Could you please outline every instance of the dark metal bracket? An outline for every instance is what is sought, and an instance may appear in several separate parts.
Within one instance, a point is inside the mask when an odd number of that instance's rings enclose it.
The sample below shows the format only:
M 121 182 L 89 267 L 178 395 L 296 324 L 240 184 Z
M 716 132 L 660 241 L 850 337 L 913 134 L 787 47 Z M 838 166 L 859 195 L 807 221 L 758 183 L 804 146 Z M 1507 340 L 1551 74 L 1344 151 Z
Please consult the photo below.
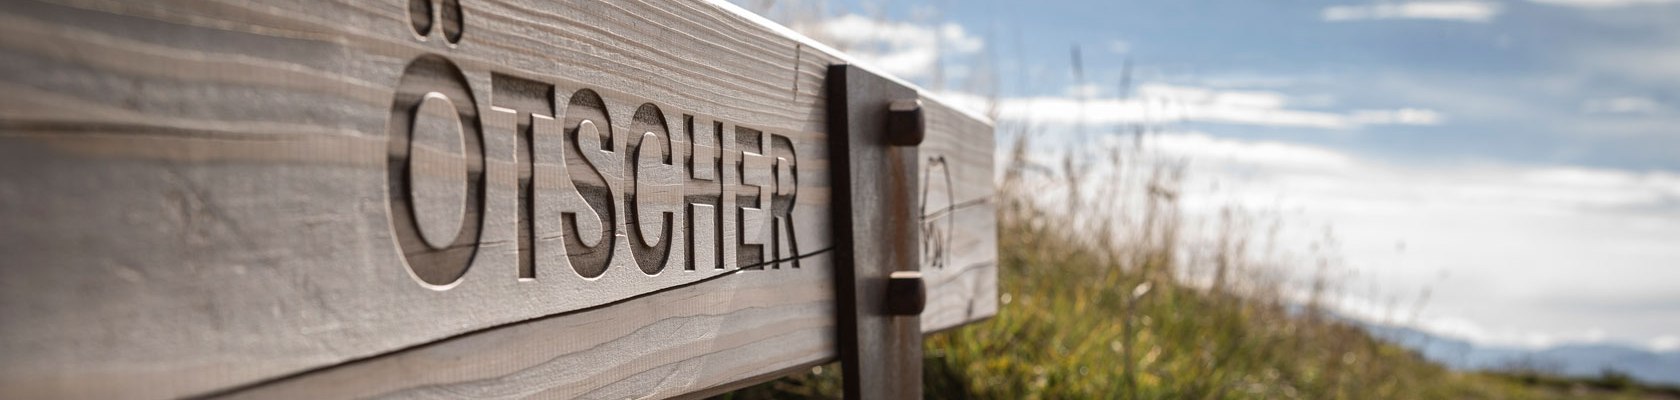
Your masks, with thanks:
M 846 399 L 921 399 L 922 339 L 919 316 L 926 301 L 926 290 L 920 275 L 919 220 L 916 194 L 920 188 L 918 146 L 925 137 L 925 123 L 917 90 L 855 66 L 836 64 L 827 69 L 827 117 L 833 178 L 833 216 L 839 320 L 838 335 Z

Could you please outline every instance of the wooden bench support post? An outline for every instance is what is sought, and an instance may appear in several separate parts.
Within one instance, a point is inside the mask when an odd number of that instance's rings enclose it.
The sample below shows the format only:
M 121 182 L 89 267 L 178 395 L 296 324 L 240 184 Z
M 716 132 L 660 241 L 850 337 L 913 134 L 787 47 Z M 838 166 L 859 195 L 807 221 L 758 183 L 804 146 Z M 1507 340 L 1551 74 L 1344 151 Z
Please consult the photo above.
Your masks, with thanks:
M 828 124 L 833 177 L 835 265 L 839 327 L 838 333 L 846 399 L 921 399 L 921 375 L 922 337 L 919 314 L 925 301 L 925 291 L 919 278 L 920 263 L 918 198 L 914 195 L 920 190 L 918 149 L 925 130 L 917 90 L 855 66 L 840 64 L 830 66 L 826 78 Z

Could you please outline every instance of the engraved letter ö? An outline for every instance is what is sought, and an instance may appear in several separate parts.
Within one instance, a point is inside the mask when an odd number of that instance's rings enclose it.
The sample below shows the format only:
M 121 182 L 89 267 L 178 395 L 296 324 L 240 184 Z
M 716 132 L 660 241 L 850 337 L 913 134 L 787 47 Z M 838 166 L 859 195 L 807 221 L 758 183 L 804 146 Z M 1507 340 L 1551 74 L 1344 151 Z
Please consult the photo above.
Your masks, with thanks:
M 411 274 L 429 288 L 443 290 L 453 287 L 466 272 L 478 249 L 484 208 L 485 174 L 482 132 L 474 99 L 462 73 L 453 63 L 440 56 L 426 54 L 408 65 L 399 81 L 388 120 L 388 199 L 395 238 Z

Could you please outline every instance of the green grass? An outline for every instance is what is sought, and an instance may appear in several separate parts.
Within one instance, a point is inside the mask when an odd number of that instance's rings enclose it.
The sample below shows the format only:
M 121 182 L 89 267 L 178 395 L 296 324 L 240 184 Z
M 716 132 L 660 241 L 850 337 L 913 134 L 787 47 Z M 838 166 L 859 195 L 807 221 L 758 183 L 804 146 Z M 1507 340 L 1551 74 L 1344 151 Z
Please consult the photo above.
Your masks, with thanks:
M 1373 339 L 1354 327 L 1304 315 L 1291 315 L 1280 304 L 1183 286 L 1149 274 L 1149 264 L 1163 262 L 1163 257 L 1145 257 L 1117 262 L 1042 227 L 1006 218 L 1000 237 L 1000 296 L 1009 299 L 993 319 L 928 337 L 925 342 L 924 379 L 928 398 L 1053 399 L 1116 398 L 1157 399 L 1251 398 L 1256 399 L 1490 399 L 1609 398 L 1642 398 L 1633 393 L 1572 392 L 1566 388 L 1539 387 L 1490 375 L 1451 372 L 1396 346 Z M 818 373 L 787 378 L 725 396 L 729 398 L 830 398 L 839 396 L 838 365 L 829 365 Z
M 1113 202 L 1136 202 L 1133 208 L 1072 204 L 1043 207 L 1040 188 L 1024 189 L 1019 171 L 1025 157 L 1018 151 L 999 198 L 999 312 L 995 318 L 925 338 L 924 390 L 928 398 L 1037 399 L 1123 398 L 1128 399 L 1464 399 L 1649 398 L 1638 386 L 1613 387 L 1549 385 L 1494 374 L 1453 372 L 1395 345 L 1375 339 L 1358 328 L 1321 315 L 1313 305 L 1291 309 L 1281 300 L 1285 285 L 1272 278 L 1242 249 L 1247 240 L 1227 224 L 1208 248 L 1195 249 L 1180 238 L 1184 222 L 1176 206 L 1178 173 L 1167 167 L 1117 168 L 1142 173 L 1137 177 L 1105 180 L 1135 187 L 1101 188 Z M 733 399 L 838 397 L 840 388 L 838 365 L 831 364 L 814 373 L 785 378 L 720 397 Z M 1211 284 L 1189 285 L 1184 275 L 1189 262 L 1203 262 L 1216 272 Z M 1046 210 L 1097 208 L 1116 217 L 1093 221 Z M 1181 254 L 1215 254 L 1211 262 L 1183 260 Z M 1313 293 L 1321 293 L 1333 285 L 1321 280 L 1312 284 Z M 1060 180 L 1080 181 L 1078 172 L 1064 172 Z
M 1062 232 L 1013 220 L 1002 227 L 1001 293 L 1011 299 L 993 320 L 929 338 L 926 343 L 928 371 L 949 377 L 929 380 L 930 397 L 1201 399 L 1205 398 L 1310 399 L 1457 398 L 1525 399 L 1559 397 L 1557 392 L 1531 389 L 1514 382 L 1451 372 L 1398 347 L 1374 339 L 1354 327 L 1305 314 L 1288 312 L 1278 301 L 1180 285 L 1166 278 L 1168 258 L 1160 254 L 1118 259 L 1076 244 Z

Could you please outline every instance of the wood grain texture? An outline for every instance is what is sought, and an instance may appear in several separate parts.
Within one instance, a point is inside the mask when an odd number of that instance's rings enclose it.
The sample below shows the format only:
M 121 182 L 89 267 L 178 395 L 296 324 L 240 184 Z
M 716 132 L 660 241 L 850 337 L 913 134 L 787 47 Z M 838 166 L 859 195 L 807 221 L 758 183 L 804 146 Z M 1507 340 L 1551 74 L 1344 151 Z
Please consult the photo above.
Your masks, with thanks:
M 929 134 L 919 149 L 922 159 L 922 252 L 923 264 L 921 270 L 928 289 L 928 303 L 921 316 L 921 325 L 924 332 L 940 331 L 992 316 L 997 313 L 997 225 L 995 209 L 994 162 L 994 137 L 989 123 L 958 111 L 939 101 L 929 101 L 924 108 Z
M 818 269 L 810 268 L 788 274 L 748 269 L 635 301 L 471 334 L 332 369 L 309 373 L 227 393 L 227 397 L 265 399 L 330 398 L 403 398 L 428 397 L 517 398 L 521 397 L 586 398 L 671 397 L 717 385 L 825 362 L 833 347 L 831 279 Z M 826 264 L 827 252 L 805 261 Z M 810 289 L 798 294 L 783 290 L 787 285 Z
M 833 65 L 827 75 L 829 131 L 835 180 L 848 183 L 833 187 L 835 238 L 836 280 L 843 391 L 845 399 L 921 399 L 922 341 L 920 318 L 916 315 L 903 315 L 921 307 L 893 305 L 923 302 L 918 298 L 898 298 L 894 296 L 923 296 L 919 291 L 889 291 L 889 281 L 896 272 L 918 273 L 922 245 L 918 242 L 921 225 L 918 201 L 920 155 L 914 140 L 894 141 L 895 137 L 914 135 L 915 124 L 904 124 L 894 129 L 890 104 L 919 95 L 914 88 L 851 65 Z
M 453 18 L 446 1 L 430 3 L 431 28 L 417 34 L 410 1 L 22 0 L 0 4 L 0 157 L 0 286 L 0 398 L 158 398 L 217 394 L 258 397 L 667 396 L 713 388 L 834 358 L 829 172 L 822 93 L 824 67 L 845 57 L 726 5 L 709 2 L 462 0 Z M 796 198 L 783 222 L 768 204 L 759 224 L 723 232 L 721 242 L 745 228 L 761 230 L 757 261 L 799 260 L 765 265 L 763 270 L 687 268 L 695 255 L 750 261 L 750 255 L 688 251 L 683 229 L 656 235 L 661 215 L 638 219 L 619 212 L 592 226 L 612 231 L 599 276 L 584 279 L 579 252 L 556 250 L 588 244 L 589 234 L 569 235 L 562 218 L 591 196 L 557 178 L 589 163 L 581 157 L 557 159 L 556 143 L 583 118 L 598 119 L 621 157 L 637 157 L 628 141 L 667 148 L 652 155 L 748 157 L 751 177 L 724 168 L 714 179 L 773 187 L 791 175 L 798 194 L 758 192 L 760 199 Z M 995 314 L 995 224 L 991 204 L 991 127 L 985 122 L 932 102 L 924 156 L 944 156 L 951 168 L 950 207 L 924 206 L 924 215 L 955 217 L 942 267 L 930 268 L 930 302 L 923 330 L 945 328 Z M 675 183 L 665 167 L 636 165 L 657 174 L 600 178 L 605 199 L 643 193 L 668 205 Z M 426 123 L 411 149 L 413 192 L 391 185 L 393 124 Z M 755 151 L 726 134 L 716 146 L 690 134 L 688 117 L 764 133 Z M 402 99 L 424 99 L 429 90 L 445 94 L 466 123 L 457 138 L 443 105 L 425 100 L 425 118 L 395 123 Z M 410 244 L 446 253 L 463 243 L 476 245 L 457 272 L 442 260 L 434 273 L 404 253 Z M 400 232 L 392 192 L 414 197 L 423 214 L 410 237 Z M 671 246 L 663 263 L 635 258 L 662 244 Z M 685 222 L 695 207 L 651 208 Z M 776 245 L 796 231 L 798 253 L 778 253 Z M 721 213 L 741 198 L 720 198 L 712 213 Z M 436 58 L 454 66 L 458 74 L 420 61 Z M 781 164 L 774 156 L 787 150 L 798 156 Z M 686 189 L 713 187 L 689 178 Z M 461 166 L 471 171 L 462 195 Z M 578 100 L 586 88 L 599 102 Z

